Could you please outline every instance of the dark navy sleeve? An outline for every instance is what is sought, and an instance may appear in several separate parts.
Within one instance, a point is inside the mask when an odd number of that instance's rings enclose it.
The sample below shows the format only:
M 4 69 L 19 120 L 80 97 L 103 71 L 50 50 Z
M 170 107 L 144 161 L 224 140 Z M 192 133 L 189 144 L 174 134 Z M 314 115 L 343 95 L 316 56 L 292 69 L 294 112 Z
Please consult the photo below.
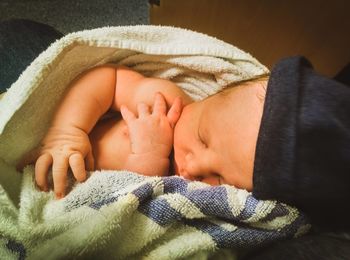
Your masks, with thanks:
M 336 80 L 325 77 L 315 72 L 310 63 L 304 57 L 291 57 L 283 60 L 276 64 L 272 71 L 268 84 L 263 114 L 257 143 L 254 166 L 253 189 L 253 195 L 260 199 L 274 199 L 285 202 L 297 207 L 309 215 L 313 223 L 331 229 L 350 229 L 350 87 Z

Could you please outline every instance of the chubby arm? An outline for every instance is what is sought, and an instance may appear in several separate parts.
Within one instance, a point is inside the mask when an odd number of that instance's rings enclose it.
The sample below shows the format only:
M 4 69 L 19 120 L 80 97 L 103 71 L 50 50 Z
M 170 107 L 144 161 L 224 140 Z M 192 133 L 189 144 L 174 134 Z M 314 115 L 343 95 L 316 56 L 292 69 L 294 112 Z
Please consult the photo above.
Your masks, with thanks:
M 72 82 L 68 92 L 60 104 L 51 123 L 52 126 L 72 126 L 80 129 L 87 133 L 89 133 L 101 116 L 111 107 L 115 92 L 116 82 L 116 68 L 109 66 L 105 66 L 101 67 L 97 67 L 86 72 Z
M 47 191 L 48 189 L 47 177 L 50 167 L 52 167 L 53 180 L 54 184 L 54 191 L 57 198 L 62 198 L 65 194 L 67 174 L 69 168 L 71 169 L 74 176 L 78 181 L 84 181 L 86 177 L 85 169 L 94 170 L 94 165 L 90 141 L 88 135 L 98 120 L 111 106 L 114 97 L 116 82 L 116 69 L 110 66 L 103 66 L 94 68 L 82 74 L 71 83 L 65 96 L 59 105 L 52 120 L 50 127 L 40 145 L 32 154 L 35 164 L 35 176 L 36 182 L 40 189 Z
M 35 174 L 36 182 L 41 190 L 48 190 L 47 176 L 51 166 L 52 168 L 54 191 L 58 199 L 65 195 L 67 172 L 70 167 L 74 176 L 79 181 L 84 181 L 86 177 L 85 169 L 94 170 L 94 162 L 88 135 L 100 117 L 110 109 L 120 111 L 121 106 L 127 107 L 132 113 L 137 114 L 137 104 L 142 102 L 149 106 L 153 105 L 153 99 L 156 92 L 161 92 L 164 97 L 166 106 L 170 107 L 177 96 L 181 97 L 183 104 L 191 103 L 191 99 L 180 90 L 174 83 L 165 80 L 150 78 L 146 78 L 140 74 L 132 70 L 125 67 L 116 67 L 105 65 L 106 66 L 97 67 L 85 72 L 72 82 L 65 96 L 57 109 L 48 132 L 42 141 L 39 147 L 32 152 L 24 161 L 21 166 L 35 161 Z M 143 171 L 129 168 L 143 174 Z
M 118 71 L 116 94 L 112 107 L 116 110 L 120 111 L 128 127 L 130 142 L 130 149 L 131 153 L 127 155 L 127 159 L 123 168 L 132 171 L 145 175 L 158 176 L 163 176 L 168 174 L 169 168 L 169 157 L 173 144 L 173 135 L 174 127 L 180 116 L 183 105 L 186 105 L 192 102 L 191 98 L 186 95 L 177 85 L 170 81 L 156 78 L 151 78 L 143 77 L 138 73 L 122 66 Z
M 133 70 L 126 67 L 120 66 L 117 71 L 116 87 L 115 96 L 111 108 L 117 111 L 121 111 L 121 106 L 124 105 L 135 114 L 138 112 L 137 107 L 139 103 L 144 103 L 150 107 L 153 107 L 154 102 L 155 93 L 160 92 L 164 98 L 167 108 L 171 107 L 177 97 L 180 97 L 184 106 L 194 101 L 187 95 L 174 83 L 168 80 L 156 78 L 145 77 Z

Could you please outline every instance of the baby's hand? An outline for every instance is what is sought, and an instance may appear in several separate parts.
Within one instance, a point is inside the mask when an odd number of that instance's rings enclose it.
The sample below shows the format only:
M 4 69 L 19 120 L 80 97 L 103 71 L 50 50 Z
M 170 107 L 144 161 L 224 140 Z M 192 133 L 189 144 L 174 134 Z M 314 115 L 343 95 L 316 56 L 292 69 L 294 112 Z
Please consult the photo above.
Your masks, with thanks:
M 37 159 L 35 165 L 35 179 L 38 186 L 41 190 L 48 191 L 48 173 L 51 166 L 52 166 L 53 181 L 54 185 L 54 190 L 56 198 L 61 198 L 65 196 L 68 170 L 70 168 L 76 180 L 80 182 L 84 181 L 86 178 L 86 173 L 85 168 L 92 171 L 94 167 L 94 163 L 91 146 L 88 136 L 83 130 L 72 126 L 66 127 L 51 127 L 43 140 L 39 149 Z
M 172 149 L 173 143 L 173 135 L 174 127 L 180 116 L 182 108 L 181 99 L 177 97 L 174 101 L 168 112 L 166 102 L 162 94 L 156 93 L 152 112 L 150 112 L 149 107 L 143 103 L 138 104 L 137 111 L 138 109 L 138 115 L 136 115 L 123 105 L 121 108 L 121 113 L 128 127 L 131 144 L 131 150 L 133 155 L 137 155 L 140 158 L 149 158 L 168 159 Z

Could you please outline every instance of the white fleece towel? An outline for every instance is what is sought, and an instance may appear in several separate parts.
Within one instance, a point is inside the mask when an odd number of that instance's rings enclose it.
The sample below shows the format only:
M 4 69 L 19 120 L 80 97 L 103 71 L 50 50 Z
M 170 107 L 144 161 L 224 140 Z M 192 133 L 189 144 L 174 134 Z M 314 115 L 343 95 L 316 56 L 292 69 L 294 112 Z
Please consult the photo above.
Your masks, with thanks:
M 127 27 L 108 27 L 69 34 L 56 42 L 34 60 L 7 92 L 0 102 L 0 259 L 6 259 L 94 259 L 98 257 L 105 259 L 135 258 L 158 259 L 181 259 L 195 257 L 204 259 L 217 253 L 224 254 L 228 252 L 218 250 L 247 248 L 268 243 L 278 239 L 297 236 L 306 232 L 308 228 L 307 220 L 296 209 L 274 201 L 258 201 L 250 193 L 227 185 L 212 187 L 202 183 L 186 181 L 179 177 L 148 177 L 126 172 L 97 172 L 84 183 L 77 185 L 63 200 L 55 201 L 52 194 L 36 191 L 33 179 L 33 167 L 27 167 L 23 176 L 13 167 L 23 154 L 37 145 L 45 134 L 56 106 L 63 96 L 66 86 L 80 73 L 95 66 L 107 63 L 123 64 L 147 76 L 158 77 L 171 80 L 181 87 L 195 100 L 202 99 L 234 82 L 257 77 L 268 73 L 267 69 L 251 56 L 233 46 L 206 35 L 178 28 L 154 26 L 131 26 Z

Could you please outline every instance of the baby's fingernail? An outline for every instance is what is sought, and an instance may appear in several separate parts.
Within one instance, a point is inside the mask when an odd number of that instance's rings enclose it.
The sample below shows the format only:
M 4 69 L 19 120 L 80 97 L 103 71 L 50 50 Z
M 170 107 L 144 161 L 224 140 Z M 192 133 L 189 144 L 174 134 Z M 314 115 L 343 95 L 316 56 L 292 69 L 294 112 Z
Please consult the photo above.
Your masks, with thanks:
M 60 199 L 64 197 L 64 194 L 62 193 L 56 193 L 56 199 Z

